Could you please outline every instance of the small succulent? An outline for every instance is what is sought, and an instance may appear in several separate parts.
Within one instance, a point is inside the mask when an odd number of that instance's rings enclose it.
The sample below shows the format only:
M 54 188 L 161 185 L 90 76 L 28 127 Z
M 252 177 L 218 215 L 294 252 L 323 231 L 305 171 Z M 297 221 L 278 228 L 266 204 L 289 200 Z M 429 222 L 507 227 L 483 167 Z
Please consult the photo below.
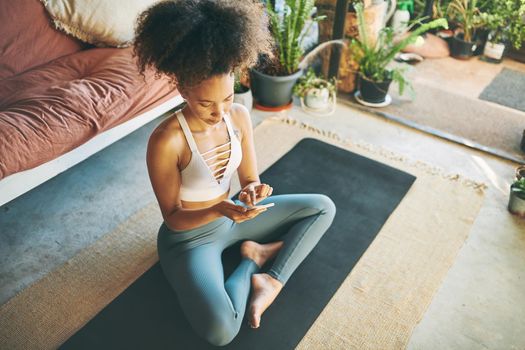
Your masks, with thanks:
M 337 80 L 335 77 L 329 80 L 327 80 L 317 76 L 311 67 L 304 76 L 302 76 L 294 86 L 293 91 L 297 96 L 301 97 L 305 97 L 309 90 L 314 89 L 320 89 L 327 88 L 331 95 L 336 93 L 336 88 Z

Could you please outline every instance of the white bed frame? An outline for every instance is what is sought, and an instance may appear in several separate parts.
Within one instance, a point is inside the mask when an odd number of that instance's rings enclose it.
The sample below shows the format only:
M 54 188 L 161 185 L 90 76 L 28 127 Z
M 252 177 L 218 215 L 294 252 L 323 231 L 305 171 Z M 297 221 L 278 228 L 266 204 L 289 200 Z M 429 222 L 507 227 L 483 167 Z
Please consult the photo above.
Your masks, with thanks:
M 127 135 L 160 116 L 171 109 L 183 103 L 183 98 L 179 95 L 160 105 L 106 131 L 97 135 L 85 143 L 74 149 L 48 162 L 34 168 L 12 174 L 0 180 L 0 206 L 5 204 L 80 162 Z

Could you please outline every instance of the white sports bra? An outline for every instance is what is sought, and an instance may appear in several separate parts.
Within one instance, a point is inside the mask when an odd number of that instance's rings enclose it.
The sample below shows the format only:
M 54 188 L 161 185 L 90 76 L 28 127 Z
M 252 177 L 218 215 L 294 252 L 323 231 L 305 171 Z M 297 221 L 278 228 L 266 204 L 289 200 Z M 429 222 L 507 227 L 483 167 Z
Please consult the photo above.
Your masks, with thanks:
M 231 177 L 236 171 L 242 160 L 242 150 L 240 142 L 234 133 L 229 114 L 225 114 L 223 118 L 226 123 L 229 137 L 229 141 L 205 152 L 201 154 L 198 149 L 195 141 L 184 116 L 181 111 L 177 111 L 176 115 L 183 131 L 186 139 L 191 150 L 191 159 L 189 163 L 181 172 L 181 185 L 179 194 L 179 198 L 184 201 L 206 201 L 214 199 L 222 195 L 230 190 Z M 220 156 L 230 153 L 227 158 L 220 158 Z M 211 162 L 209 161 L 217 158 L 218 160 Z

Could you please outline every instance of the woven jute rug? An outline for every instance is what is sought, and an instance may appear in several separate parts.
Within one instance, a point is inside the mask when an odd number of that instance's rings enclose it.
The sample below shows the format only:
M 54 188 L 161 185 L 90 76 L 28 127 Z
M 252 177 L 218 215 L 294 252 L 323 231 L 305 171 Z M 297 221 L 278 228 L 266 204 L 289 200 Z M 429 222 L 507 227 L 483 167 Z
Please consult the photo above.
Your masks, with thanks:
M 457 174 L 447 174 L 431 165 L 407 158 L 363 142 L 341 138 L 336 132 L 318 129 L 291 118 L 271 117 L 259 125 L 254 132 L 259 173 L 265 170 L 304 137 L 316 138 L 415 175 L 417 179 L 377 236 L 299 344 L 297 349 L 402 349 L 406 347 L 414 328 L 421 319 L 467 237 L 482 203 L 486 185 L 472 181 Z M 158 261 L 156 249 L 156 235 L 162 219 L 157 203 L 151 203 L 136 213 L 114 230 L 106 235 L 61 266 L 18 294 L 0 307 L 0 349 L 55 349 L 84 325 L 142 274 Z M 231 196 L 240 189 L 237 178 L 232 183 Z

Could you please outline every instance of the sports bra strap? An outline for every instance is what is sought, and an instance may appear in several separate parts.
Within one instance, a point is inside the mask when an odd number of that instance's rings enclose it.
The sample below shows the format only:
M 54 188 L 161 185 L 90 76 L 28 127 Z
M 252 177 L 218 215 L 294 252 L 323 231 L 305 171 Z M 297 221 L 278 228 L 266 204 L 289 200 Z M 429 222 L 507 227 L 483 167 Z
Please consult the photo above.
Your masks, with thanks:
M 180 110 L 176 112 L 176 115 L 178 119 L 182 129 L 190 148 L 192 152 L 198 152 L 198 148 L 191 132 L 183 114 L 182 114 L 181 110 Z
M 229 114 L 225 114 L 224 119 L 226 122 L 230 139 L 230 143 L 231 142 L 233 137 L 236 137 L 234 133 Z
M 198 148 L 192 134 L 190 129 L 182 112 L 180 110 L 175 113 L 178 119 L 187 140 L 189 145 L 192 152 L 199 152 Z M 231 143 L 232 137 L 236 137 L 234 133 L 229 114 L 225 114 L 224 118 L 223 118 L 226 122 L 229 138 Z M 221 145 L 222 146 L 226 145 L 228 143 Z M 204 154 L 209 153 L 205 152 Z

